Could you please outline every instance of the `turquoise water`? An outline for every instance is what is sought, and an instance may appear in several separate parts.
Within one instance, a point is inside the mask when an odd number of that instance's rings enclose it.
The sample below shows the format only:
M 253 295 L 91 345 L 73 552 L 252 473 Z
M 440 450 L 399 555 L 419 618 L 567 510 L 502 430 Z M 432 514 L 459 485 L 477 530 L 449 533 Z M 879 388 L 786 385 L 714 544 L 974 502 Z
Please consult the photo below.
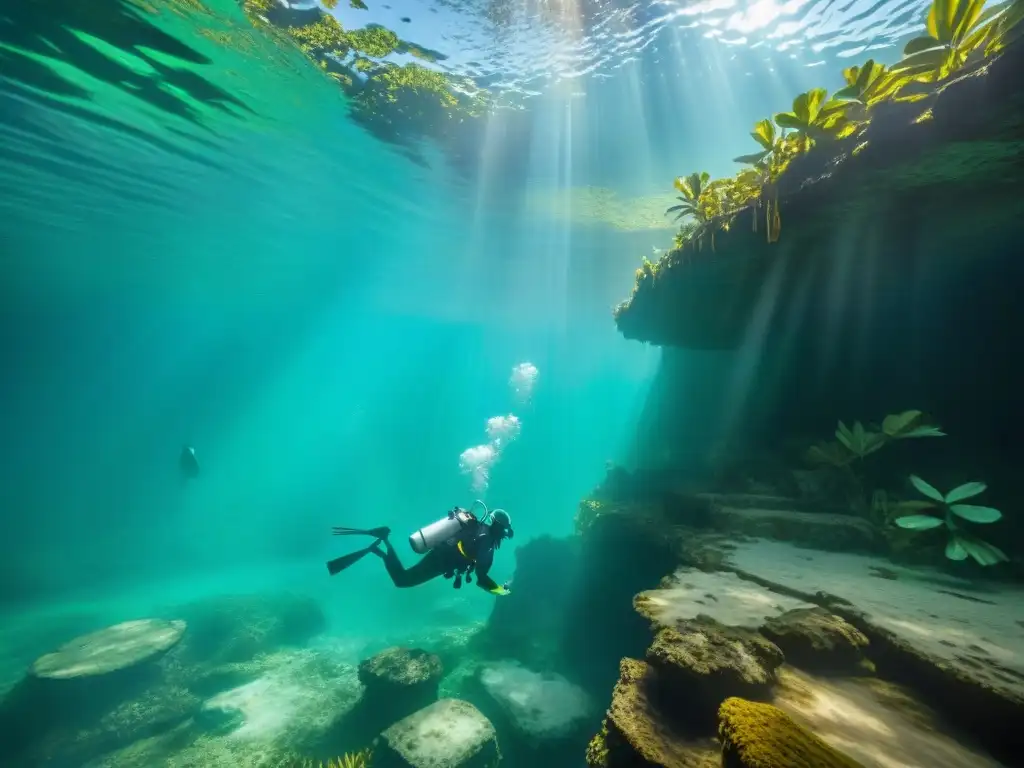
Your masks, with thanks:
M 514 577 L 514 545 L 573 534 L 577 504 L 605 478 L 608 463 L 634 467 L 645 450 L 638 428 L 662 357 L 659 348 L 623 339 L 612 319 L 611 308 L 629 295 L 641 257 L 669 246 L 676 227 L 662 213 L 673 201 L 672 179 L 699 167 L 715 177 L 735 172 L 733 157 L 753 150 L 749 127 L 811 87 L 840 88 L 842 69 L 869 56 L 890 64 L 919 28 L 926 3 L 741 2 L 554 3 L 396 2 L 335 10 L 346 28 L 379 23 L 446 57 L 429 66 L 485 84 L 506 107 L 485 119 L 481 131 L 445 143 L 384 141 L 352 118 L 350 98 L 302 53 L 258 28 L 232 2 L 100 2 L 95 7 L 6 0 L 0 11 L 0 307 L 0 421 L 4 428 L 0 484 L 5 533 L 0 539 L 0 599 L 10 620 L 0 671 L 5 686 L 16 681 L 33 658 L 83 631 L 225 594 L 290 590 L 314 597 L 328 623 L 318 642 L 352 662 L 414 631 L 470 625 L 491 615 L 492 596 L 441 579 L 414 590 L 396 590 L 373 556 L 331 579 L 323 565 L 352 544 L 329 535 L 332 526 L 391 526 L 402 560 L 415 561 L 405 536 L 477 497 L 512 514 L 517 538 L 497 552 L 492 574 L 500 583 Z M 673 360 L 691 383 L 672 418 L 692 425 L 677 454 L 702 461 L 733 414 L 716 410 L 722 381 L 743 378 L 727 353 L 694 353 Z M 520 431 L 500 451 L 482 484 L 459 462 L 467 450 L 489 445 L 488 419 L 517 416 Z M 183 445 L 195 446 L 201 472 L 183 482 L 177 460 Z M 523 364 L 537 376 L 516 377 Z

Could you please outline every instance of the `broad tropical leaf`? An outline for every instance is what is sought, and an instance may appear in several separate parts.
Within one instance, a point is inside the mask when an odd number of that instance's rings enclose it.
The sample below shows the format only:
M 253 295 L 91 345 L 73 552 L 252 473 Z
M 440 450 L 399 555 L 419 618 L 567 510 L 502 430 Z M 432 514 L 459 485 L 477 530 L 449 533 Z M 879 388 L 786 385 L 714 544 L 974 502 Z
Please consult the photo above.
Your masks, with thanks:
M 1002 518 L 1002 513 L 998 510 L 992 507 L 971 505 L 954 504 L 950 506 L 950 511 L 962 518 L 971 522 L 982 524 L 995 522 Z
M 863 458 L 883 447 L 885 439 L 884 435 L 874 432 L 866 431 L 862 423 L 857 421 L 851 431 L 841 420 L 835 433 L 838 440 L 857 456 Z
M 751 135 L 765 150 L 772 151 L 775 146 L 775 126 L 770 118 L 766 118 L 755 124 L 754 130 Z
M 918 410 L 908 410 L 901 413 L 888 415 L 884 418 L 882 426 L 882 431 L 887 435 L 894 438 L 899 438 L 908 436 L 917 429 L 926 426 L 921 424 L 923 413 Z M 932 427 L 926 427 L 929 429 L 936 429 Z
M 944 500 L 947 504 L 952 504 L 982 494 L 987 488 L 987 484 L 980 482 L 971 482 L 960 485 L 945 495 Z
M 909 479 L 916 489 L 924 495 L 941 503 L 945 503 L 945 499 L 942 493 L 921 478 L 915 475 L 911 475 Z
M 854 460 L 857 457 L 841 444 L 834 442 L 829 442 L 812 446 L 807 452 L 805 457 L 808 462 L 818 464 L 824 464 L 837 467 L 845 466 Z
M 771 150 L 765 150 L 761 152 L 740 156 L 733 159 L 733 162 L 741 163 L 742 164 L 755 165 L 765 159 L 770 154 Z
M 968 552 L 963 546 L 959 537 L 953 535 L 947 544 L 945 551 L 945 556 L 950 559 L 956 561 L 962 561 L 968 557 Z
M 943 520 L 939 518 L 927 515 L 911 515 L 895 518 L 893 522 L 898 526 L 905 529 L 914 530 L 923 530 L 932 529 L 943 525 Z
M 961 545 L 975 561 L 984 566 L 993 565 L 1002 562 L 1007 562 L 1009 559 L 1002 550 L 995 546 L 982 540 L 971 537 L 961 537 L 960 540 Z

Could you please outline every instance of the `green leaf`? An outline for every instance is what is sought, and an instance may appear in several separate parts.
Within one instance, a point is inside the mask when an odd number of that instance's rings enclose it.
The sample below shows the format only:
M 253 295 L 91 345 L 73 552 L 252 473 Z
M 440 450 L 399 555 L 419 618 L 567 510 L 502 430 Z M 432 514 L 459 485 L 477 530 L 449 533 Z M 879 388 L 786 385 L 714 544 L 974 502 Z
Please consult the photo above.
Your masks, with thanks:
M 808 449 L 805 457 L 810 463 L 825 464 L 836 467 L 841 467 L 850 463 L 856 457 L 838 443 L 831 442 L 815 445 Z
M 850 101 L 857 101 L 859 104 L 859 98 L 862 92 L 862 90 L 856 82 L 835 92 L 833 95 L 833 100 Z
M 952 504 L 981 494 L 987 489 L 987 485 L 982 482 L 968 482 L 957 487 L 944 496 L 944 501 L 948 504 Z
M 827 96 L 827 90 L 822 88 L 812 89 L 796 97 L 793 102 L 793 112 L 805 125 L 809 125 L 815 121 Z
M 940 70 L 946 62 L 950 54 L 950 48 L 944 45 L 916 51 L 907 55 L 900 61 L 891 67 L 891 72 L 899 74 L 922 74 L 928 72 Z
M 911 40 L 904 46 L 903 56 L 907 57 L 922 51 L 940 47 L 943 45 L 941 41 L 931 36 L 922 36 Z
M 961 561 L 967 558 L 968 552 L 963 546 L 959 537 L 955 536 L 948 541 L 945 551 L 945 556 L 950 559 L 956 561 Z
M 895 518 L 893 522 L 898 526 L 905 529 L 916 530 L 923 530 L 932 529 L 943 525 L 943 520 L 934 516 L 926 515 L 909 515 Z
M 982 524 L 995 522 L 1002 518 L 1002 513 L 998 510 L 991 507 L 983 506 L 956 504 L 954 504 L 949 507 L 953 513 L 962 518 L 969 521 Z
M 1006 562 L 1010 559 L 999 548 L 980 539 L 962 537 L 960 540 L 961 544 L 967 551 L 969 555 L 981 565 L 986 566 L 992 565 L 1002 562 Z
M 918 410 L 908 410 L 898 414 L 891 414 L 886 416 L 883 421 L 882 428 L 884 433 L 890 436 L 896 436 L 912 427 L 913 424 L 922 416 L 922 412 Z
M 911 438 L 934 437 L 946 436 L 946 433 L 942 432 L 938 427 L 926 426 L 921 426 L 907 432 L 899 436 L 901 438 Z M 912 97 L 912 100 L 919 100 L 919 98 L 926 98 L 928 94 L 922 94 L 918 97 Z
M 774 117 L 775 123 L 780 127 L 799 131 L 803 129 L 806 124 L 800 120 L 798 116 L 793 113 L 789 112 L 787 113 L 777 113 Z
M 754 130 L 751 135 L 764 149 L 770 152 L 774 148 L 775 134 L 775 128 L 770 118 L 766 118 L 755 124 Z
M 753 165 L 759 162 L 769 155 L 771 150 L 766 150 L 761 152 L 740 156 L 732 160 L 735 162 L 745 164 Z
M 915 475 L 910 475 L 910 481 L 919 492 L 928 497 L 944 504 L 945 500 L 943 494 L 919 477 Z

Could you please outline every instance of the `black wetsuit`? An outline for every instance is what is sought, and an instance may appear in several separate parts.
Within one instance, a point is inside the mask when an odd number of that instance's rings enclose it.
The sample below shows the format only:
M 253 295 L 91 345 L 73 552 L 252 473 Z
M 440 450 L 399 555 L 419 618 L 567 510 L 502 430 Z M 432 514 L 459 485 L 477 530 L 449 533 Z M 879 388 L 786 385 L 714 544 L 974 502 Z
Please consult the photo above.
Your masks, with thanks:
M 386 549 L 382 552 L 378 549 L 372 550 L 383 559 L 389 575 L 396 586 L 402 588 L 417 586 L 441 575 L 464 572 L 469 568 L 475 575 L 477 585 L 488 592 L 494 592 L 503 588 L 487 575 L 493 561 L 494 552 L 501 539 L 501 534 L 492 530 L 492 525 L 478 524 L 475 531 L 465 534 L 459 542 L 450 544 L 446 542 L 429 551 L 413 566 L 405 569 L 389 539 L 382 539 Z

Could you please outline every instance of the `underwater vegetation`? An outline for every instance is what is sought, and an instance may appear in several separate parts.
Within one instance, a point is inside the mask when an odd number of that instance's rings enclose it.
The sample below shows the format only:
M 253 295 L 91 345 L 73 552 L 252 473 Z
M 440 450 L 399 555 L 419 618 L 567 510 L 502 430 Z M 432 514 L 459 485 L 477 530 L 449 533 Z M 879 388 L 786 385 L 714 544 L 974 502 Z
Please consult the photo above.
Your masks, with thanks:
M 636 290 L 657 277 L 661 268 L 680 262 L 687 250 L 715 249 L 715 233 L 732 229 L 742 214 L 750 213 L 753 231 L 763 228 L 767 243 L 777 242 L 783 225 L 779 197 L 779 182 L 796 160 L 816 146 L 839 146 L 839 142 L 854 142 L 850 155 L 856 156 L 867 146 L 866 133 L 874 118 L 890 105 L 922 102 L 917 121 L 931 119 L 930 104 L 950 83 L 984 71 L 987 64 L 1021 36 L 1024 4 L 1018 0 L 987 8 L 984 0 L 935 0 L 925 18 L 926 34 L 907 42 L 901 61 L 889 68 L 873 60 L 842 70 L 846 86 L 830 95 L 825 88 L 816 88 L 795 96 L 790 109 L 757 122 L 750 135 L 758 146 L 757 151 L 733 159 L 745 167 L 732 177 L 712 180 L 707 172 L 699 171 L 675 178 L 674 185 L 679 201 L 665 212 L 682 223 L 671 247 L 655 263 L 645 258 L 636 273 Z M 617 318 L 628 305 L 627 301 L 614 310 Z
M 927 497 L 929 501 L 909 502 L 914 509 L 938 511 L 944 513 L 942 517 L 926 514 L 914 514 L 897 517 L 893 522 L 902 528 L 913 530 L 926 530 L 945 526 L 950 536 L 945 552 L 947 558 L 958 561 L 964 560 L 969 556 L 981 565 L 986 566 L 1008 561 L 1007 556 L 997 547 L 963 530 L 960 526 L 963 521 L 981 524 L 997 522 L 1003 516 L 1000 511 L 991 507 L 960 503 L 981 494 L 988 488 L 983 482 L 971 482 L 965 483 L 944 494 L 919 477 L 912 475 L 909 480 L 917 490 Z
M 864 516 L 890 536 L 892 525 L 908 531 L 925 531 L 945 526 L 950 536 L 945 552 L 947 558 L 959 561 L 969 557 L 985 567 L 1009 560 L 1000 549 L 977 537 L 962 527 L 962 523 L 988 524 L 1001 520 L 1002 514 L 994 508 L 959 503 L 985 492 L 987 485 L 980 482 L 964 483 L 945 495 L 916 475 L 909 476 L 910 484 L 928 499 L 895 500 L 883 489 L 874 489 L 869 496 L 865 493 L 869 481 L 856 469 L 863 461 L 894 441 L 912 438 L 941 437 L 947 436 L 919 410 L 910 410 L 886 416 L 881 425 L 854 423 L 852 429 L 840 420 L 835 433 L 836 440 L 816 444 L 807 451 L 805 457 L 809 463 L 831 468 L 840 473 L 850 490 L 849 503 L 856 512 Z M 942 512 L 942 517 L 923 513 L 927 511 Z
M 369 768 L 372 764 L 372 752 L 369 748 L 353 753 L 348 753 L 338 758 L 330 759 L 325 762 L 309 759 L 305 759 L 294 763 L 286 768 Z
M 484 116 L 493 105 L 490 95 L 468 78 L 460 77 L 414 62 L 399 64 L 386 59 L 394 54 L 407 54 L 428 63 L 439 61 L 443 55 L 402 39 L 391 30 L 376 24 L 354 30 L 345 29 L 335 17 L 316 8 L 306 11 L 284 10 L 273 0 L 245 0 L 244 9 L 253 24 L 279 39 L 294 44 L 338 85 L 348 98 L 353 119 L 382 140 L 409 147 L 422 137 L 440 141 L 454 138 L 460 127 Z M 365 7 L 357 0 L 353 0 L 353 8 Z

